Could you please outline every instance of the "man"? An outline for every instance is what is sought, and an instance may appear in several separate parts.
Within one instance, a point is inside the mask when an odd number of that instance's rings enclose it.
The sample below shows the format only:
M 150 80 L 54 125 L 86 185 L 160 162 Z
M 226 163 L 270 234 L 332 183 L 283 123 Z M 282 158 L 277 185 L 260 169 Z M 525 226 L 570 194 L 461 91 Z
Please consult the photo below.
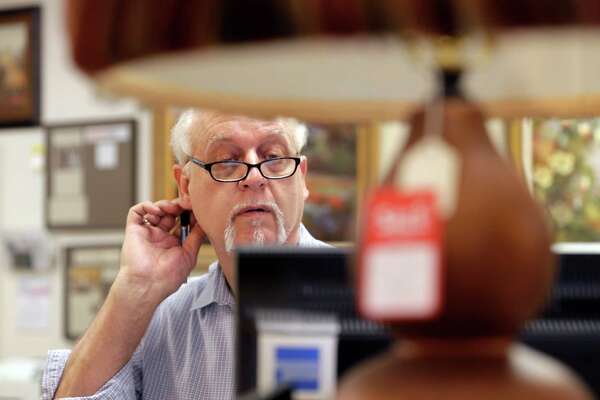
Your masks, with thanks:
M 140 203 L 131 208 L 128 214 L 120 271 L 103 306 L 92 324 L 72 351 L 51 351 L 42 382 L 43 398 L 80 397 L 92 399 L 234 399 L 234 296 L 232 292 L 234 253 L 236 246 L 284 244 L 306 246 L 321 246 L 325 244 L 311 237 L 301 223 L 304 202 L 308 195 L 306 184 L 307 160 L 299 153 L 306 140 L 306 130 L 289 120 L 265 121 L 216 113 L 190 110 L 183 114 L 172 131 L 172 147 L 178 162 L 173 168 L 180 195 L 178 200 Z M 194 267 L 198 250 L 205 235 L 210 239 L 218 258 L 207 275 L 181 286 Z M 193 215 L 190 235 L 181 247 L 177 235 L 177 217 L 185 210 L 191 210 Z

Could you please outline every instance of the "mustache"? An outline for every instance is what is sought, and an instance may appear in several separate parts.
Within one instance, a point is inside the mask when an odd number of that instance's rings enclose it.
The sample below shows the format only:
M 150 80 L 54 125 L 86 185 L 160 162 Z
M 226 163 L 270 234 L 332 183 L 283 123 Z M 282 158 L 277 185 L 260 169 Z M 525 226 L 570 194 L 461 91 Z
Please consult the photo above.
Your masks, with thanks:
M 274 213 L 277 219 L 283 219 L 283 213 L 279 207 L 276 203 L 271 201 L 265 202 L 259 202 L 241 203 L 234 206 L 229 215 L 228 219 L 228 223 L 232 224 L 235 217 L 240 214 L 249 209 L 257 209 L 259 208 Z
M 283 212 L 275 202 L 268 202 L 256 203 L 245 203 L 234 206 L 230 213 L 228 223 L 224 232 L 225 250 L 230 254 L 235 248 L 236 231 L 233 223 L 233 219 L 242 212 L 249 209 L 260 208 L 274 213 L 277 226 L 277 243 L 282 244 L 285 242 L 289 233 L 285 229 Z M 260 231 L 254 231 L 254 245 L 263 245 L 264 241 L 264 234 Z

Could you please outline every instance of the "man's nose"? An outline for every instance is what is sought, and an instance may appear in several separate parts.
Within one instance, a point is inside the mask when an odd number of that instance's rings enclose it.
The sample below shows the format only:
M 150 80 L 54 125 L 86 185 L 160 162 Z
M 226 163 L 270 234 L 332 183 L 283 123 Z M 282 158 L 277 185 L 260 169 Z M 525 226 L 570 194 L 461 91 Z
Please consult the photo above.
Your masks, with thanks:
M 258 167 L 251 167 L 246 178 L 240 182 L 240 186 L 244 189 L 249 189 L 254 190 L 261 189 L 266 184 L 267 180 L 260 172 Z

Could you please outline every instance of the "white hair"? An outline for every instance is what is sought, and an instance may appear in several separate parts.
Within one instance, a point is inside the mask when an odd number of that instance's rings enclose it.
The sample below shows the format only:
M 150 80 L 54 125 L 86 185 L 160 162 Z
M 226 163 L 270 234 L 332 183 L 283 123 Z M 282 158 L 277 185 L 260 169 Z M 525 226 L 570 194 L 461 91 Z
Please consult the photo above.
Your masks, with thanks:
M 191 128 L 196 117 L 200 114 L 198 110 L 192 109 L 186 109 L 179 117 L 176 123 L 171 130 L 171 138 L 170 142 L 173 153 L 178 164 L 183 165 L 188 162 L 192 152 Z
M 202 112 L 197 109 L 190 108 L 184 111 L 180 116 L 171 131 L 171 138 L 170 142 L 173 153 L 178 164 L 185 165 L 189 160 L 193 151 L 193 144 L 191 131 L 195 121 L 198 121 L 199 132 L 203 132 L 211 118 L 214 118 L 217 114 L 213 112 Z M 280 125 L 283 130 L 288 136 L 294 151 L 299 154 L 306 143 L 308 130 L 306 126 L 295 119 L 279 117 L 273 121 Z

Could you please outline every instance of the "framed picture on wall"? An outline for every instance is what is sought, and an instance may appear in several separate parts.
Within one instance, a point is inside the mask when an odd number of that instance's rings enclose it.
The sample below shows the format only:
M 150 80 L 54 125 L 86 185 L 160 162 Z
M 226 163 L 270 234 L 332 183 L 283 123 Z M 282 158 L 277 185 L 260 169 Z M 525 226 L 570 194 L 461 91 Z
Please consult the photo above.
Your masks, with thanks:
M 513 146 L 522 173 L 534 197 L 543 208 L 547 221 L 553 233 L 554 243 L 597 243 L 600 239 L 600 118 L 536 118 L 519 121 L 518 137 Z
M 107 296 L 111 286 L 119 270 L 121 244 L 108 245 L 88 246 L 66 247 L 65 252 L 65 274 L 64 307 L 65 323 L 64 327 L 65 337 L 72 340 L 78 339 L 85 331 L 92 322 Z
M 34 126 L 39 124 L 40 110 L 40 11 L 38 7 L 0 11 L 0 127 L 23 126 Z
M 136 201 L 136 124 L 132 119 L 122 121 L 104 121 L 52 126 L 47 129 L 46 157 L 47 161 L 46 176 L 46 221 L 48 229 L 120 229 L 124 227 L 128 210 Z
M 328 242 L 350 242 L 354 240 L 355 228 L 355 218 L 357 207 L 357 150 L 358 138 L 356 125 L 344 124 L 331 125 L 307 124 L 308 132 L 307 143 L 302 153 L 308 158 L 307 186 L 310 193 L 305 205 L 303 221 L 307 228 L 315 237 Z
M 598 242 L 600 238 L 600 118 L 581 118 L 579 119 L 562 119 L 532 120 L 532 183 L 534 195 L 542 204 L 554 231 L 556 242 Z

